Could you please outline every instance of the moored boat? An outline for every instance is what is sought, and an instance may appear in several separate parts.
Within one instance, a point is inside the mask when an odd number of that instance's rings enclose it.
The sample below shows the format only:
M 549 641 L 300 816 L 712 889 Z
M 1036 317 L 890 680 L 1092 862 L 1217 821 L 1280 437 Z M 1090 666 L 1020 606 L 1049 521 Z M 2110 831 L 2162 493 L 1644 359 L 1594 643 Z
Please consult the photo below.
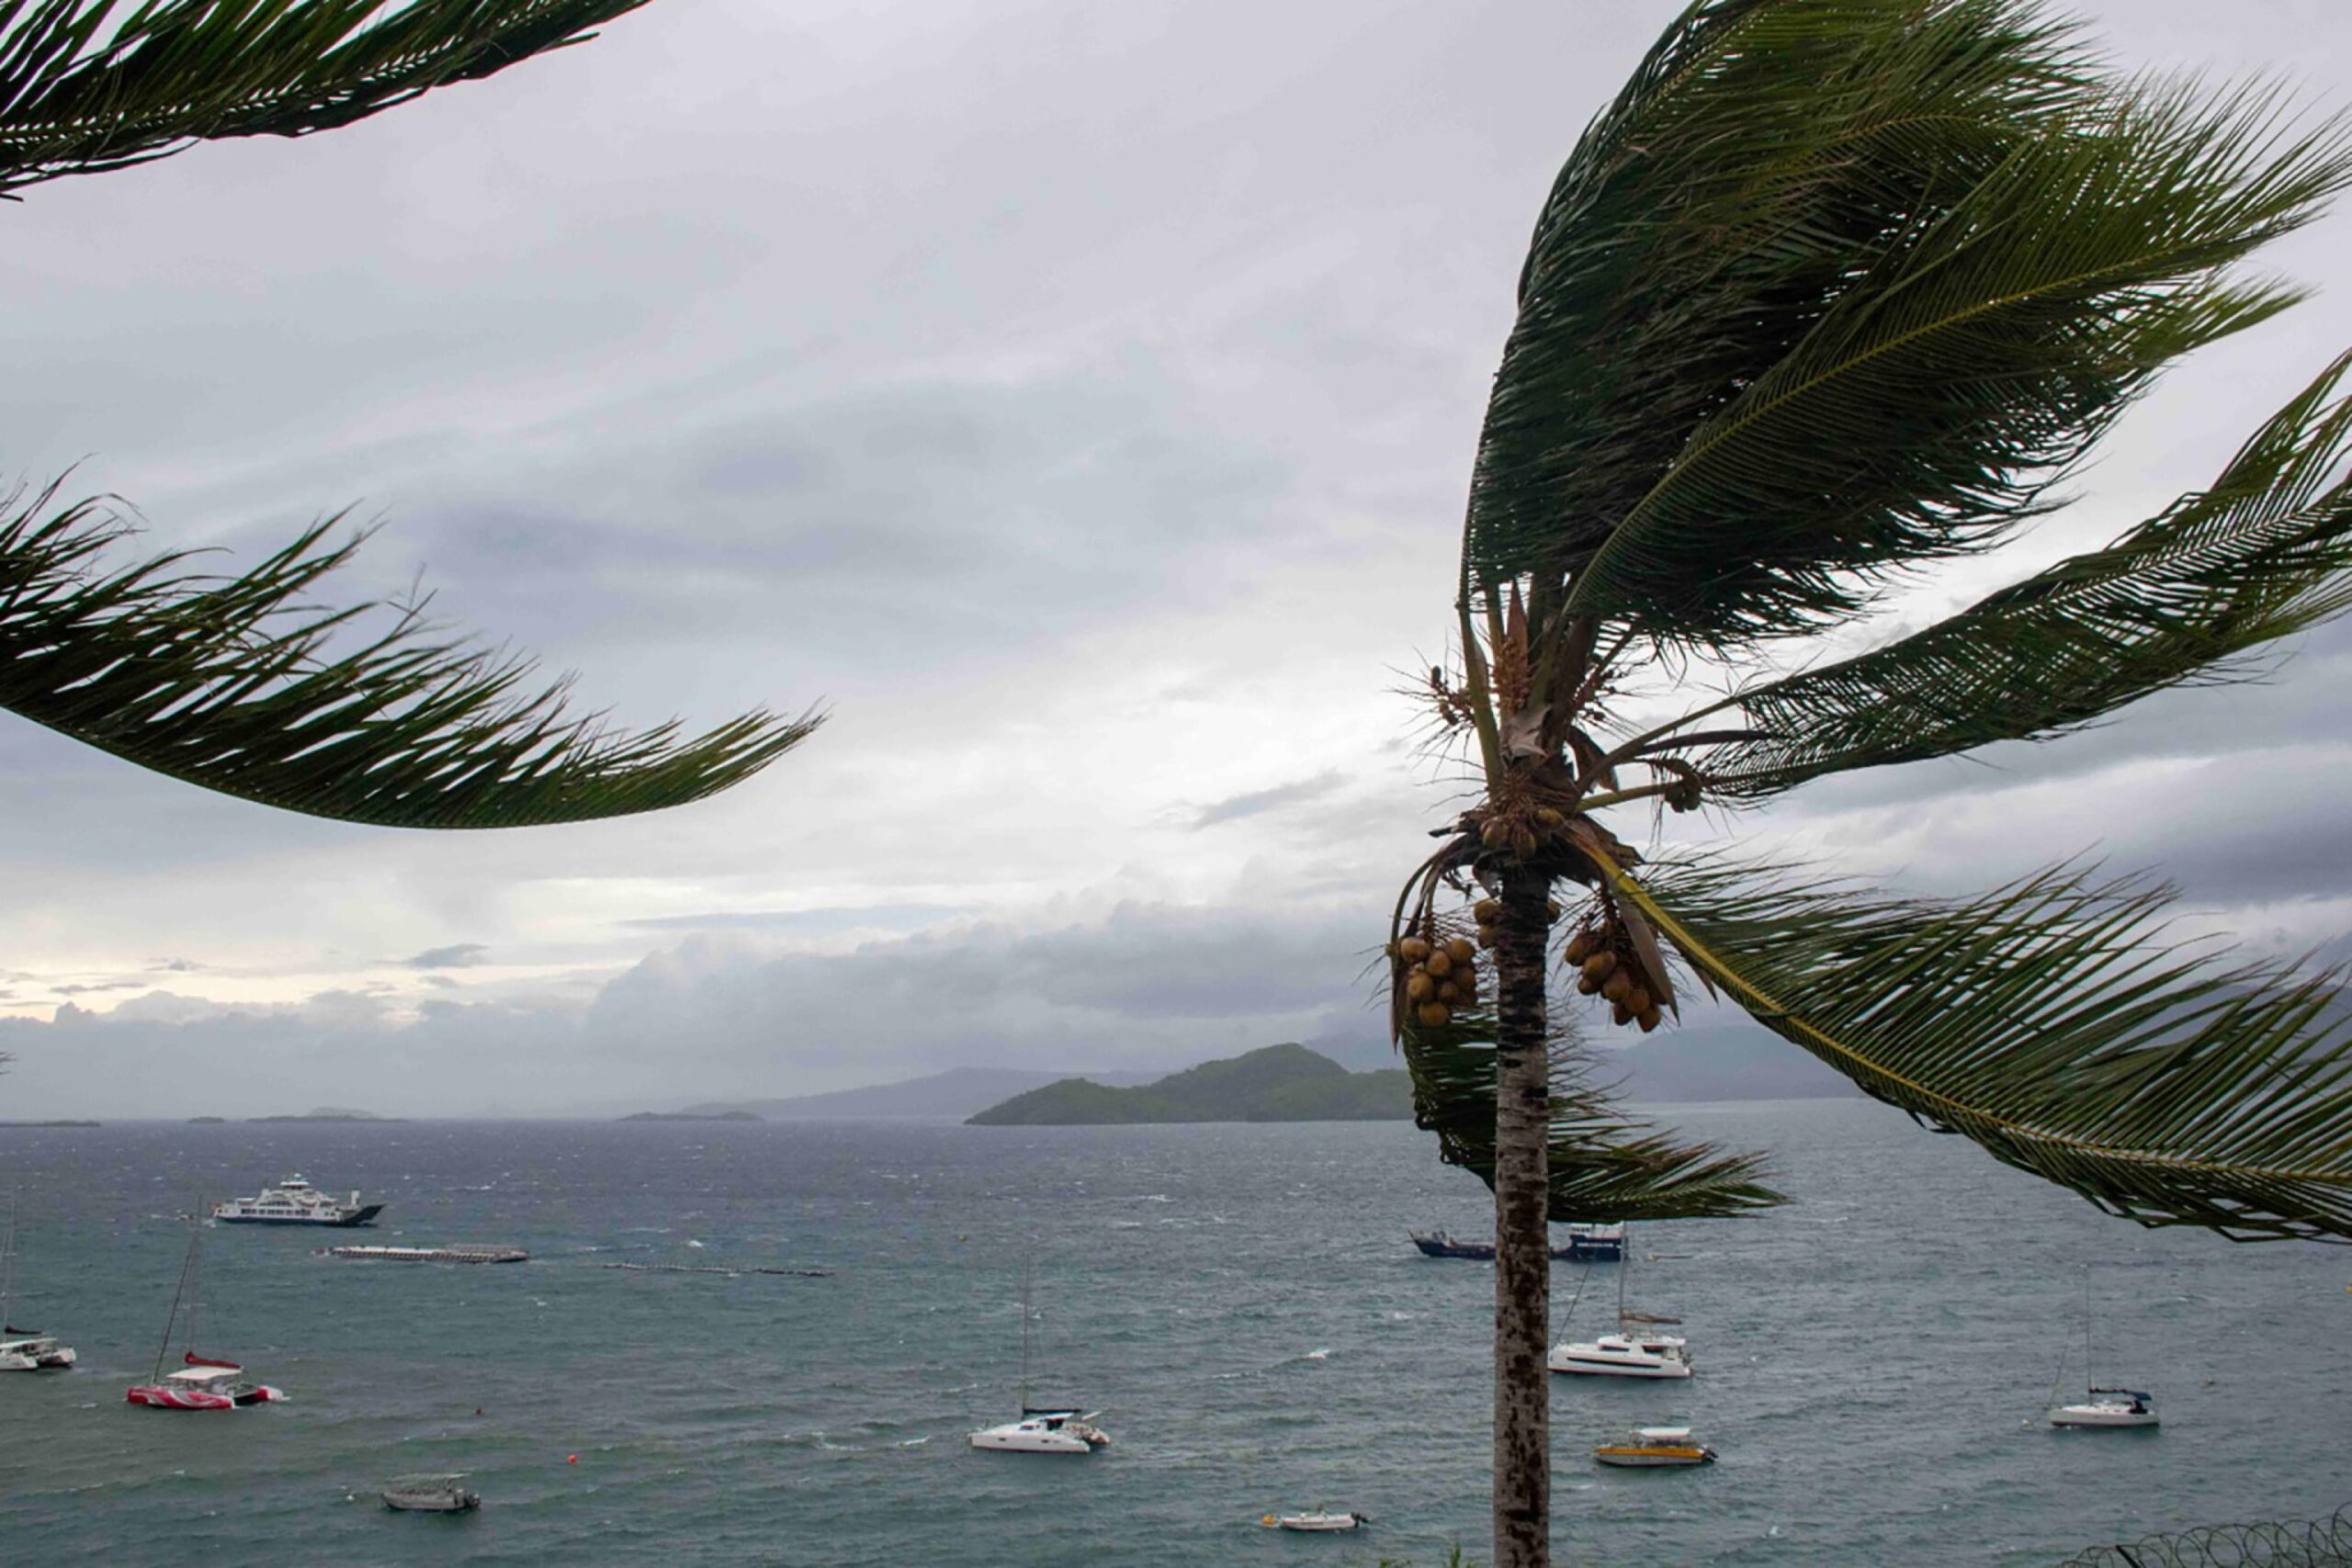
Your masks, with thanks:
M 1632 1310 L 1626 1305 L 1625 1292 L 1632 1267 L 1630 1261 L 1618 1270 L 1617 1331 L 1585 1341 L 1565 1341 L 1551 1348 L 1546 1366 L 1554 1372 L 1655 1379 L 1684 1379 L 1692 1376 L 1693 1368 L 1685 1337 L 1662 1332 L 1662 1326 L 1679 1325 L 1680 1319 Z
M 68 1370 L 76 1363 L 77 1354 L 72 1348 L 62 1345 L 56 1337 L 33 1331 L 11 1327 L 5 1330 L 10 1337 L 0 1340 L 0 1371 Z
M 64 1370 L 76 1364 L 76 1352 L 43 1331 L 9 1325 L 14 1305 L 13 1288 L 17 1242 L 17 1197 L 12 1190 L 6 1231 L 0 1240 L 0 1371 Z
M 453 1513 L 471 1511 L 481 1506 L 481 1495 L 459 1483 L 465 1479 L 463 1473 L 399 1476 L 380 1490 L 379 1495 L 386 1507 L 396 1511 Z
M 1109 1445 L 1109 1438 L 1091 1423 L 1091 1414 L 1070 1410 L 1024 1410 L 1022 1419 L 971 1432 L 968 1440 L 973 1448 L 1010 1452 L 1083 1454 Z
M 189 1244 L 151 1380 L 127 1389 L 126 1402 L 153 1408 L 182 1410 L 220 1410 L 284 1399 L 280 1391 L 249 1379 L 239 1363 L 199 1355 L 193 1348 L 200 1307 L 202 1226 L 191 1220 Z M 176 1331 L 185 1335 L 181 1369 L 167 1374 L 164 1371 Z
M 2151 1427 L 2161 1424 L 2152 1395 L 2144 1392 L 2113 1388 L 2096 1387 L 2088 1389 L 2086 1402 L 2052 1406 L 2046 1415 L 2050 1425 L 2062 1427 Z
M 1682 1337 L 1653 1333 L 1645 1334 L 1623 1332 L 1618 1333 L 1602 1335 L 1590 1341 L 1562 1343 L 1552 1348 L 1546 1361 L 1551 1371 L 1564 1373 L 1661 1379 L 1690 1378 L 1693 1370 L 1685 1340 Z
M 2084 1275 L 2083 1309 L 2083 1337 L 2085 1351 L 2085 1398 L 2079 1403 L 2060 1404 L 2056 1382 L 2064 1377 L 2065 1359 L 2063 1353 L 2045 1414 L 2049 1425 L 2054 1427 L 2098 1428 L 2122 1427 L 2154 1427 L 2161 1424 L 2153 1395 L 2143 1391 L 2093 1384 L 2092 1321 L 2089 1270 L 2086 1266 Z
M 1568 1242 L 1549 1247 L 1550 1256 L 1555 1259 L 1606 1259 L 1621 1257 L 1623 1226 L 1570 1224 Z M 1408 1230 L 1408 1236 L 1426 1257 L 1492 1260 L 1496 1255 L 1496 1246 L 1490 1241 L 1462 1240 L 1441 1229 L 1433 1231 Z M 1582 1232 L 1613 1232 L 1612 1238 L 1596 1238 L 1578 1235 Z
M 1594 1450 L 1595 1460 L 1601 1464 L 1623 1468 L 1662 1468 L 1695 1466 L 1712 1462 L 1717 1458 L 1714 1449 L 1694 1441 L 1690 1427 L 1636 1427 L 1627 1438 L 1612 1444 L 1602 1444 Z
M 1022 1411 L 1020 1419 L 970 1432 L 967 1438 L 972 1448 L 997 1451 L 1053 1454 L 1086 1454 L 1110 1444 L 1109 1437 L 1092 1424 L 1094 1413 L 1062 1406 L 1044 1407 L 1029 1405 L 1031 1364 L 1034 1351 L 1035 1314 L 1031 1303 L 1032 1278 L 1028 1263 L 1024 1260 L 1021 1304 L 1023 1327 L 1021 1383 Z
M 298 1173 L 250 1198 L 232 1199 L 212 1206 L 211 1217 L 224 1224 L 316 1225 L 346 1228 L 370 1224 L 381 1211 L 383 1204 L 361 1204 L 359 1191 L 351 1191 L 346 1201 L 339 1202 L 316 1188 Z
M 147 1384 L 130 1386 L 126 1394 L 127 1402 L 156 1408 L 185 1410 L 219 1410 L 284 1399 L 280 1391 L 249 1379 L 242 1367 L 232 1363 L 200 1362 L 153 1379 Z
M 1263 1526 L 1295 1532 L 1321 1533 L 1355 1530 L 1370 1521 L 1367 1517 L 1355 1512 L 1335 1513 L 1319 1509 L 1294 1514 L 1264 1516 L 1261 1521 Z

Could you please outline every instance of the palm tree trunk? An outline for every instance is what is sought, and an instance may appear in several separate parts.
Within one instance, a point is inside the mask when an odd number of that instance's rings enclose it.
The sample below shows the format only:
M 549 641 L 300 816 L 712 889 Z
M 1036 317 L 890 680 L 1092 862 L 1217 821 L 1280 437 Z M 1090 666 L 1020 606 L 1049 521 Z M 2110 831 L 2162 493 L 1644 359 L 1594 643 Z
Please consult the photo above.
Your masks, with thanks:
M 1548 1562 L 1550 1459 L 1547 1368 L 1549 1286 L 1547 1142 L 1549 1069 L 1545 965 L 1550 924 L 1549 875 L 1516 865 L 1503 874 L 1496 951 L 1498 1085 L 1495 1173 L 1496 1232 L 1495 1404 L 1493 1508 L 1495 1568 L 1544 1568 Z

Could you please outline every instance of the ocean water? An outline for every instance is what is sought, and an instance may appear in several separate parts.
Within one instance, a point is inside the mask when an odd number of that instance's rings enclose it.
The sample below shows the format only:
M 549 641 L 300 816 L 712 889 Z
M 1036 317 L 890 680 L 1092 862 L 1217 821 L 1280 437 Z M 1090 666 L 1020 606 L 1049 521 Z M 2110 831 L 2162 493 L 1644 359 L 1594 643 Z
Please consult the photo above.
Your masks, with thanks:
M 1033 1129 L 892 1124 L 430 1123 L 0 1129 L 0 1185 L 23 1191 L 17 1317 L 65 1336 L 84 1358 L 71 1373 L 0 1375 L 0 1561 L 14 1568 L 211 1564 L 1314 1564 L 1436 1563 L 1453 1540 L 1485 1554 L 1489 1266 L 1420 1258 L 1408 1225 L 1487 1235 L 1483 1191 L 1405 1124 Z M 1670 1119 L 1704 1136 L 1772 1150 L 1794 1204 L 1748 1222 L 1650 1225 L 1637 1233 L 1633 1296 L 1686 1319 L 1699 1375 L 1681 1384 L 1555 1379 L 1557 1560 L 1589 1565 L 2055 1563 L 2085 1545 L 2195 1523 L 2325 1512 L 2352 1498 L 2352 1251 L 2137 1229 L 1861 1100 L 1671 1109 Z M 295 1169 L 390 1205 L 371 1233 L 217 1227 L 206 1231 L 204 1349 L 242 1359 L 289 1402 L 219 1415 L 132 1408 L 121 1391 L 152 1369 L 195 1197 L 247 1193 Z M 1023 1263 L 1035 1270 L 1037 1394 L 1097 1408 L 1116 1446 L 1085 1460 L 977 1453 L 963 1437 L 1018 1405 Z M 2084 1268 L 2089 1265 L 2099 1373 L 2159 1394 L 2161 1431 L 2058 1434 L 2036 1421 L 2070 1337 L 2078 1387 Z M 1631 1425 L 1689 1421 L 1723 1452 L 1706 1471 L 1600 1472 L 1588 1449 Z M 518 1244 L 532 1262 L 476 1268 L 347 1262 L 313 1255 L 328 1241 Z M 385 1478 L 418 1470 L 466 1472 L 486 1506 L 468 1517 L 390 1515 L 373 1497 Z M 1614 1307 L 1614 1267 L 1560 1266 L 1555 1311 L 1589 1330 Z M 1293 1537 L 1256 1528 L 1264 1512 L 1321 1505 L 1373 1516 L 1357 1537 Z M 830 1278 L 636 1273 L 597 1267 L 625 1261 L 831 1269 Z

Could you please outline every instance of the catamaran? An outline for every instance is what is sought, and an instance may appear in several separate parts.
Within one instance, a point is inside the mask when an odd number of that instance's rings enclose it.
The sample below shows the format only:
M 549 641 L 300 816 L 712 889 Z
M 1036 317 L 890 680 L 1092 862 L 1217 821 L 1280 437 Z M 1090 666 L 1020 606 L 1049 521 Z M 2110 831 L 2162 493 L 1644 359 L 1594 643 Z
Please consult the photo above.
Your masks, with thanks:
M 1084 1455 L 1109 1444 L 1110 1438 L 1092 1424 L 1093 1413 L 1065 1406 L 1034 1406 L 1029 1404 L 1035 1316 L 1031 1306 L 1031 1271 L 1024 1261 L 1022 1301 L 1023 1325 L 1022 1413 L 1020 1419 L 969 1433 L 969 1442 L 973 1448 L 998 1451 Z
M 1631 1247 L 1627 1247 L 1624 1264 L 1618 1269 L 1618 1331 L 1586 1341 L 1565 1341 L 1552 1348 L 1546 1361 L 1551 1372 L 1660 1379 L 1689 1379 L 1693 1371 L 1685 1337 L 1659 1331 L 1665 1325 L 1679 1325 L 1680 1319 L 1632 1310 L 1625 1303 L 1626 1280 L 1632 1270 Z
M 220 1410 L 285 1398 L 278 1390 L 252 1381 L 239 1363 L 201 1356 L 194 1349 L 200 1301 L 201 1224 L 191 1221 L 189 1245 L 151 1381 L 127 1389 L 126 1402 L 155 1408 L 185 1410 Z M 181 1369 L 166 1374 L 164 1371 L 176 1330 L 185 1325 Z
M 17 1194 L 12 1190 L 6 1235 L 0 1238 L 0 1371 L 64 1370 L 76 1364 L 76 1351 L 37 1329 L 18 1328 L 8 1324 L 13 1314 L 13 1280 L 16 1253 L 17 1206 Z

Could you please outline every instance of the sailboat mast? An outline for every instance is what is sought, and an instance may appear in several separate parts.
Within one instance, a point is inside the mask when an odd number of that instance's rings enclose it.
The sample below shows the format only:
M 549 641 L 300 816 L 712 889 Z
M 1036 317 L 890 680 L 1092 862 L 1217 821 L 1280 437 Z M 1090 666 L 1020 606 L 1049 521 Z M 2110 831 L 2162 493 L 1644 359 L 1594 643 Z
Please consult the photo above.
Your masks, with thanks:
M 1024 1255 L 1022 1297 L 1023 1337 L 1021 1387 L 1021 1406 L 1023 1413 L 1026 1415 L 1031 1396 L 1031 1366 L 1033 1348 L 1034 1318 L 1032 1293 L 1034 1260 Z
M 198 1222 L 191 1215 L 189 1249 L 184 1258 L 183 1267 L 167 1319 L 151 1382 L 161 1382 L 164 1370 L 183 1300 L 187 1294 L 200 1244 Z
M 12 1188 L 5 1240 L 0 1240 L 0 1332 L 9 1332 L 7 1325 L 12 1312 L 13 1279 L 17 1235 L 18 1190 Z
M 1625 1227 L 1621 1246 L 1621 1260 L 1617 1272 L 1618 1298 L 1617 1308 L 1620 1330 L 1623 1332 L 1626 1321 L 1626 1276 L 1630 1271 L 1634 1258 L 1631 1227 L 1629 1223 Z
M 2086 1264 L 2084 1270 L 2083 1283 L 2084 1303 L 2083 1319 L 2086 1348 L 2086 1362 L 2085 1366 L 2086 1398 L 2090 1397 L 2090 1392 L 2096 1385 L 2095 1370 L 2093 1363 L 2090 1280 L 2090 1267 Z

